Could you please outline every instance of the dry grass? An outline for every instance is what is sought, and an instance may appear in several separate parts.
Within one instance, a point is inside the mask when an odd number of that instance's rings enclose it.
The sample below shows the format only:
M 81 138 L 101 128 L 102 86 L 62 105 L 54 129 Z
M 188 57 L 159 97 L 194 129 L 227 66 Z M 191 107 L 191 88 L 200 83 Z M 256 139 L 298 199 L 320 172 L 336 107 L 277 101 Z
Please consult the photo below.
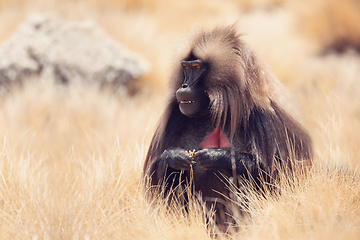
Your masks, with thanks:
M 360 30 L 359 26 L 360 18 L 360 5 L 359 1 L 349 0 L 338 1 L 334 0 L 318 0 L 314 1 L 302 1 L 303 7 L 298 9 L 301 11 L 301 17 L 300 19 L 302 27 L 305 33 L 317 43 L 319 50 L 324 53 L 333 51 L 338 52 L 343 52 L 352 48 L 360 52 Z M 308 8 L 309 4 L 311 4 L 312 8 Z
M 160 115 L 172 49 L 175 41 L 194 25 L 208 27 L 238 20 L 240 28 L 244 30 L 246 39 L 270 65 L 273 70 L 287 86 L 313 138 L 316 156 L 316 163 L 307 178 L 290 183 L 280 183 L 281 195 L 276 194 L 263 196 L 251 191 L 248 196 L 251 219 L 239 219 L 240 232 L 235 235 L 234 239 L 358 239 L 360 232 L 359 193 L 358 175 L 360 136 L 360 58 L 357 54 L 333 55 L 319 58 L 311 55 L 311 49 L 318 48 L 296 32 L 293 8 L 287 4 L 276 10 L 255 10 L 243 13 L 240 2 L 200 1 L 117 1 L 113 0 L 91 1 L 0 0 L 0 19 L 3 24 L 0 30 L 0 41 L 5 40 L 22 20 L 33 11 L 52 11 L 69 20 L 94 19 L 114 38 L 126 46 L 143 54 L 152 64 L 152 71 L 141 80 L 143 89 L 134 97 L 118 97 L 90 86 L 63 88 L 33 81 L 0 101 L 0 239 L 210 239 L 205 226 L 202 207 L 195 203 L 189 216 L 183 216 L 177 211 L 170 211 L 160 206 L 152 207 L 145 201 L 141 184 L 141 173 L 144 156 Z

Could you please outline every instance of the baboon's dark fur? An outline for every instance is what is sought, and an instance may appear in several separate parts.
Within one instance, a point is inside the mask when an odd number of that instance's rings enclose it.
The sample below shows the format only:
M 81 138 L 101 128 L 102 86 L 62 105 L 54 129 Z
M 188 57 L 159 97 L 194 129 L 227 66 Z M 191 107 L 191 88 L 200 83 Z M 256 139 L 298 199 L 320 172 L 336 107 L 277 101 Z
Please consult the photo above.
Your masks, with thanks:
M 183 184 L 188 184 L 191 176 L 193 187 L 196 193 L 201 193 L 203 199 L 209 207 L 216 201 L 217 218 L 219 223 L 226 221 L 222 213 L 227 207 L 225 202 L 230 195 L 225 178 L 233 177 L 234 172 L 238 176 L 249 178 L 258 179 L 261 171 L 266 173 L 268 182 L 278 174 L 274 164 L 275 160 L 279 161 L 281 165 L 290 168 L 297 163 L 311 163 L 312 149 L 310 136 L 299 123 L 289 106 L 284 89 L 280 83 L 261 62 L 251 48 L 243 42 L 234 27 L 221 27 L 209 32 L 199 31 L 191 35 L 175 61 L 174 68 L 170 81 L 169 96 L 165 109 L 151 143 L 146 158 L 143 173 L 148 195 L 153 197 L 161 189 L 165 189 L 165 195 L 171 189 Z M 184 75 L 180 62 L 185 59 L 199 59 L 208 64 L 207 72 L 203 82 L 203 87 L 209 98 L 209 114 L 192 118 L 187 117 L 180 112 L 175 94 L 176 90 L 182 86 Z M 231 148 L 209 149 L 203 149 L 205 156 L 221 159 L 221 164 L 207 170 L 196 162 L 187 170 L 180 171 L 169 167 L 163 154 L 165 150 L 174 149 L 193 150 L 198 151 L 202 143 L 211 132 L 220 125 L 222 131 L 231 144 Z M 174 196 L 177 191 L 171 191 Z

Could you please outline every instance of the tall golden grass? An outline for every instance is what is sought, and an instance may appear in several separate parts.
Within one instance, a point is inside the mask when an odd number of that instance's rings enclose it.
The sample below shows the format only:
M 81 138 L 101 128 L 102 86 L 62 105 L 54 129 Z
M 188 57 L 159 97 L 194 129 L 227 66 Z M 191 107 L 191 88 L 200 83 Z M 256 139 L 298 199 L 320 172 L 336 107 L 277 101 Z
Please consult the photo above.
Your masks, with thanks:
M 319 50 L 324 53 L 334 51 L 339 52 L 343 52 L 353 48 L 359 51 L 360 49 L 360 30 L 358 26 L 360 19 L 360 1 L 348 0 L 339 1 L 333 0 L 317 0 L 315 1 L 306 1 L 302 2 L 303 6 L 299 8 L 302 13 L 300 18 L 301 24 L 304 32 L 316 43 Z M 313 7 L 309 9 L 308 6 L 310 3 Z
M 247 196 L 249 200 L 248 211 L 252 218 L 238 218 L 239 232 L 234 234 L 233 239 L 358 239 L 360 235 L 360 217 L 359 206 L 360 188 L 358 175 L 360 136 L 360 57 L 355 54 L 315 56 L 309 50 L 317 47 L 309 41 L 295 27 L 297 10 L 287 3 L 274 10 L 254 10 L 243 13 L 240 1 L 166 1 L 162 0 L 144 1 L 90 1 L 0 0 L 0 40 L 5 41 L 28 14 L 35 11 L 46 12 L 51 11 L 68 20 L 93 19 L 116 40 L 146 57 L 152 63 L 152 71 L 141 79 L 142 86 L 136 96 L 115 96 L 105 91 L 101 92 L 94 86 L 74 86 L 64 87 L 30 80 L 21 89 L 16 89 L 0 100 L 0 239 L 211 239 L 204 220 L 202 206 L 193 201 L 189 216 L 182 215 L 180 209 L 170 210 L 161 205 L 151 206 L 144 198 L 141 180 L 142 165 L 149 143 L 162 109 L 162 103 L 170 65 L 172 49 L 177 39 L 193 26 L 211 27 L 216 24 L 238 21 L 239 27 L 244 30 L 246 39 L 254 47 L 286 85 L 314 142 L 315 156 L 314 166 L 306 177 L 279 183 L 280 194 L 260 194 L 250 189 Z M 231 236 L 219 236 L 220 240 Z

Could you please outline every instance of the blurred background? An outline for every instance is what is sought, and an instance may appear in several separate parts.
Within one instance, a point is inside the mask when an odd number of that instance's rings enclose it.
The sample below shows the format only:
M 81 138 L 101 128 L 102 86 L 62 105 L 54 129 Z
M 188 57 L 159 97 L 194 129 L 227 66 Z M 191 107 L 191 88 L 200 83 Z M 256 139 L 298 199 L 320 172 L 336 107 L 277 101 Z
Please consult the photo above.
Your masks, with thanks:
M 301 64 L 304 56 L 313 56 L 330 53 L 343 53 L 350 49 L 359 51 L 359 2 L 354 0 L 334 1 L 317 0 L 309 1 L 285 0 L 234 0 L 218 1 L 214 0 L 206 1 L 172 1 L 152 0 L 148 1 L 136 0 L 123 1 L 107 0 L 103 1 L 91 0 L 77 1 L 69 0 L 59 1 L 53 0 L 49 1 L 35 0 L 30 1 L 20 0 L 0 0 L 2 27 L 0 31 L 0 41 L 5 41 L 31 13 L 52 13 L 67 21 L 80 21 L 89 20 L 93 21 L 106 31 L 113 39 L 126 47 L 142 54 L 153 66 L 148 78 L 149 82 L 164 81 L 172 49 L 177 41 L 192 28 L 210 28 L 216 25 L 236 23 L 246 39 L 269 64 L 282 81 L 286 83 L 295 82 L 299 75 L 296 71 Z
M 254 219 L 256 228 L 247 228 L 240 236 L 247 239 L 288 239 L 291 232 L 294 239 L 310 238 L 315 239 L 355 239 L 360 233 L 357 226 L 360 222 L 358 203 L 360 191 L 350 180 L 335 184 L 328 173 L 328 166 L 338 166 L 356 172 L 359 165 L 360 147 L 360 2 L 356 0 L 148 0 L 0 0 L 0 86 L 6 86 L 0 100 L 0 139 L 2 143 L 0 159 L 0 239 L 210 239 L 201 220 L 192 221 L 190 226 L 182 217 L 169 218 L 154 213 L 144 199 L 141 187 L 141 174 L 143 161 L 161 113 L 174 52 L 182 38 L 193 29 L 209 29 L 219 25 L 235 24 L 244 38 L 286 87 L 303 123 L 312 136 L 315 150 L 317 175 L 307 189 L 299 188 L 294 198 L 285 195 L 277 202 L 263 201 L 254 212 L 262 221 Z M 71 44 L 53 52 L 50 43 L 37 41 L 39 45 L 27 45 L 27 41 L 38 39 L 22 25 L 35 15 L 58 19 L 49 29 L 56 30 L 59 22 L 67 24 L 84 24 L 92 35 L 92 26 L 101 29 L 99 38 L 106 39 L 109 49 L 125 49 L 145 65 L 138 75 L 133 75 L 125 90 L 118 91 L 110 84 L 103 88 L 86 81 L 73 85 L 74 76 L 60 68 L 60 84 L 50 75 L 25 74 L 18 83 L 5 79 L 1 66 L 17 66 L 23 50 L 11 51 L 22 44 L 33 61 L 46 56 L 35 72 L 51 63 L 68 62 L 76 65 L 78 60 L 71 61 L 81 51 L 71 53 Z M 85 59 L 79 66 L 85 71 L 94 69 L 97 54 L 105 54 L 110 60 L 106 66 L 112 67 L 118 56 L 111 50 L 106 53 L 88 50 L 95 56 L 94 60 Z M 77 38 L 74 44 L 81 50 L 81 42 L 89 42 L 87 38 Z M 22 28 L 28 35 L 16 35 Z M 94 48 L 98 46 L 94 39 Z

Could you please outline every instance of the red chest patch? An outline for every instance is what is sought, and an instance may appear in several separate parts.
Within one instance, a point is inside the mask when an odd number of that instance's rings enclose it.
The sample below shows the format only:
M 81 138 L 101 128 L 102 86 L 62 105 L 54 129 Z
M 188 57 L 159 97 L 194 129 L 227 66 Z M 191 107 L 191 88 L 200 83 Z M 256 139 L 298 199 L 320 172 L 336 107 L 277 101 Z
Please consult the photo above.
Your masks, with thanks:
M 231 145 L 230 143 L 222 131 L 219 124 L 219 126 L 205 139 L 205 141 L 201 144 L 200 149 L 211 148 L 220 148 L 231 147 Z

